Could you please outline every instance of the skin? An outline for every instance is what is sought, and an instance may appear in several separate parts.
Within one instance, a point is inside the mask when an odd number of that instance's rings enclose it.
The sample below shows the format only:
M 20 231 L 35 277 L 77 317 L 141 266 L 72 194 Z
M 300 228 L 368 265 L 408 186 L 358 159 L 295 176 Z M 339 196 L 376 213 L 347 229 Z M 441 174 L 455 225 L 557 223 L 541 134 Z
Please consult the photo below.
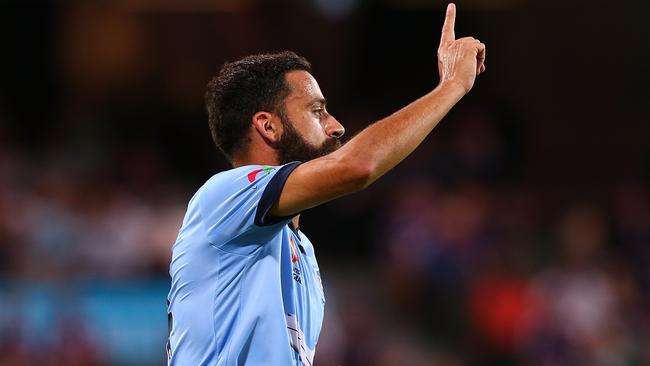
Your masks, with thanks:
M 322 157 L 303 163 L 289 175 L 279 199 L 271 209 L 270 216 L 289 216 L 339 197 L 362 190 L 367 187 L 413 152 L 439 122 L 460 99 L 472 89 L 477 75 L 485 71 L 485 45 L 473 37 L 456 39 L 454 30 L 456 11 L 455 4 L 448 4 L 437 55 L 440 82 L 435 89 L 391 115 L 372 124 L 336 151 Z M 287 114 L 296 129 L 308 143 L 318 146 L 328 139 L 343 136 L 344 127 L 327 112 L 323 95 L 315 79 L 306 71 L 290 71 L 285 76 L 291 92 L 284 102 Z M 282 135 L 282 124 L 279 116 L 263 111 L 253 115 L 250 135 L 251 143 L 248 149 L 235 158 L 235 166 L 253 164 L 278 165 L 278 155 L 275 147 Z M 298 227 L 298 215 L 293 222 Z

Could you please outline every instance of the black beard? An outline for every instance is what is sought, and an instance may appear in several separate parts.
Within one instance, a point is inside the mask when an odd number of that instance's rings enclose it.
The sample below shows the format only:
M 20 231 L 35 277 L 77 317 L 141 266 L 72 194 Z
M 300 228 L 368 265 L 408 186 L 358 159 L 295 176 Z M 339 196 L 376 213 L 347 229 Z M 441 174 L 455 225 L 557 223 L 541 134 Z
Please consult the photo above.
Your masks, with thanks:
M 339 138 L 328 138 L 324 143 L 319 146 L 314 146 L 309 143 L 298 133 L 289 119 L 281 113 L 280 118 L 283 124 L 283 134 L 277 145 L 279 162 L 282 165 L 294 161 L 309 161 L 326 155 L 337 150 L 341 145 Z

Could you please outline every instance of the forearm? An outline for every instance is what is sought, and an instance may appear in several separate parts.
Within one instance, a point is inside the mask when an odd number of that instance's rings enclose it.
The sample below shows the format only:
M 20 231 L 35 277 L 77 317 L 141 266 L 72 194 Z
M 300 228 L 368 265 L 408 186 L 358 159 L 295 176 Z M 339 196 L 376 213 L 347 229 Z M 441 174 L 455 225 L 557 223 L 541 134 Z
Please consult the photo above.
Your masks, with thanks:
M 343 146 L 337 153 L 341 154 L 342 160 L 354 165 L 363 166 L 367 172 L 366 187 L 394 167 L 415 150 L 432 130 L 458 101 L 465 95 L 466 91 L 462 86 L 454 83 L 443 83 L 432 91 L 389 116 L 369 126 Z

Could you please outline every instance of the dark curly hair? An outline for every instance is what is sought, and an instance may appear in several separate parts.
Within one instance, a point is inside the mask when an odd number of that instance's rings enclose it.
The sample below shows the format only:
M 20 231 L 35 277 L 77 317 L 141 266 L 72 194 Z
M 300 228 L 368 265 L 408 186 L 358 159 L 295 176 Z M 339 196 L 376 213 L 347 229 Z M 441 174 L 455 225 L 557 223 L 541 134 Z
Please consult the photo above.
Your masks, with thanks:
M 212 137 L 216 145 L 232 163 L 234 153 L 247 146 L 248 141 L 246 137 L 251 125 L 252 116 L 259 111 L 266 111 L 274 113 L 281 113 L 283 109 L 283 101 L 291 91 L 285 81 L 285 74 L 290 71 L 297 70 L 311 71 L 311 65 L 306 59 L 290 51 L 271 54 L 262 54 L 247 56 L 237 61 L 225 63 L 218 74 L 208 83 L 205 100 Z

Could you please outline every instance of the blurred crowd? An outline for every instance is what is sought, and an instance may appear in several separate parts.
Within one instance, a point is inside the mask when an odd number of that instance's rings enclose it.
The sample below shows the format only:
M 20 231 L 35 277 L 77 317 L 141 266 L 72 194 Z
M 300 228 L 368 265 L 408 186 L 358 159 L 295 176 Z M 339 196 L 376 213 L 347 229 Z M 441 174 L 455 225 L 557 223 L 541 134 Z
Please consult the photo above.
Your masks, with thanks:
M 610 211 L 596 204 L 574 204 L 561 211 L 555 221 L 545 225 L 536 220 L 534 197 L 517 190 L 491 190 L 479 185 L 430 189 L 431 181 L 416 181 L 404 186 L 387 208 L 381 245 L 381 271 L 383 278 L 381 290 L 389 304 L 388 317 L 404 321 L 425 338 L 445 350 L 445 359 L 432 363 L 443 365 L 650 365 L 650 334 L 648 248 L 650 237 L 650 195 L 647 186 L 624 186 L 612 199 Z M 352 354 L 352 358 L 362 360 L 357 364 L 416 365 L 432 364 L 430 358 L 415 354 L 413 361 L 404 362 L 405 353 L 388 347 L 379 347 L 380 353 Z M 402 359 L 385 362 L 392 351 Z
M 98 365 L 111 364 L 114 358 L 103 342 L 101 322 L 91 320 L 92 301 L 112 296 L 104 294 L 96 295 L 92 284 L 109 283 L 124 287 L 139 282 L 157 284 L 153 279 L 164 278 L 169 264 L 170 250 L 184 213 L 186 193 L 178 187 L 169 188 L 169 180 L 159 180 L 155 158 L 148 158 L 146 154 L 135 154 L 125 159 L 125 164 L 84 166 L 87 156 L 64 157 L 53 154 L 43 161 L 34 159 L 31 154 L 4 146 L 0 154 L 0 310 L 0 365 Z M 120 308 L 120 299 L 114 299 L 115 305 L 97 313 L 97 317 L 109 317 L 129 312 Z M 146 324 L 149 318 L 164 322 L 164 297 L 157 299 L 160 313 L 145 314 L 148 318 L 136 320 Z M 142 354 L 152 353 L 163 359 L 163 344 L 160 349 L 142 350 Z M 124 329 L 121 337 L 127 339 L 132 329 Z M 167 335 L 159 334 L 154 339 L 161 342 Z M 166 331 L 166 324 L 158 328 Z
M 103 165 L 89 174 L 88 169 L 73 166 L 85 158 L 53 158 L 46 162 L 31 160 L 27 154 L 5 149 L 0 154 L 0 273 L 36 280 L 52 279 L 63 280 L 80 277 L 125 278 L 163 273 L 168 267 L 170 244 L 177 232 L 184 211 L 186 194 L 177 187 L 167 188 L 154 171 L 157 163 L 142 155 L 128 157 L 124 165 Z

